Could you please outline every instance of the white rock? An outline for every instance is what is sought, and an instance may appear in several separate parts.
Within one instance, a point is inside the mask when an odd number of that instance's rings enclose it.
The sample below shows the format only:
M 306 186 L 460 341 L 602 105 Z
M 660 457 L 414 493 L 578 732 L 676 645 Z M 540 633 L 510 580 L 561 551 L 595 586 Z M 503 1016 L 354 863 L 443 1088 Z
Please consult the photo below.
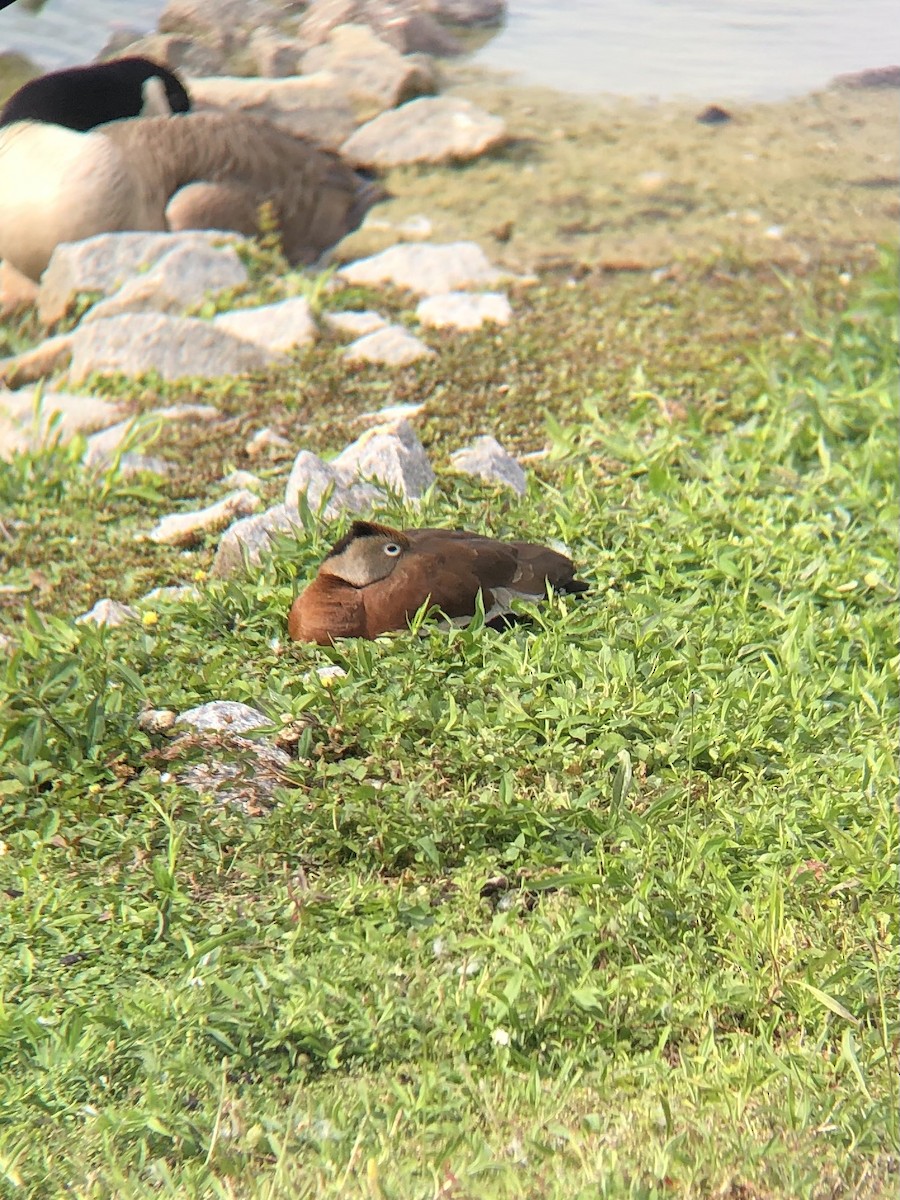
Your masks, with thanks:
M 260 498 L 247 490 L 232 492 L 216 503 L 198 511 L 172 514 L 164 518 L 148 535 L 149 540 L 157 543 L 178 546 L 188 546 L 196 543 L 206 534 L 223 529 L 237 517 L 251 515 L 261 504 Z
M 492 436 L 482 436 L 475 439 L 471 444 L 456 451 L 450 457 L 451 464 L 457 471 L 478 477 L 488 482 L 501 484 L 511 488 L 520 495 L 524 495 L 527 487 L 525 472 L 515 458 Z
M 36 389 L 29 388 L 14 392 L 0 392 L 0 459 L 9 459 L 15 451 L 33 450 L 58 439 L 60 443 L 65 443 L 77 434 L 101 428 L 118 418 L 124 410 L 122 405 L 96 397 L 48 392 L 38 396 Z
M 241 702 L 222 700 L 209 702 L 186 711 L 178 715 L 177 724 L 187 725 L 199 731 L 222 732 L 241 734 L 272 725 L 271 721 L 261 711 Z
M 512 312 L 508 297 L 502 293 L 484 293 L 472 294 L 456 291 L 427 297 L 418 304 L 415 315 L 424 325 L 441 328 L 449 327 L 461 330 L 475 330 L 488 321 L 501 325 L 508 325 Z
M 250 567 L 259 565 L 263 555 L 270 551 L 272 538 L 275 533 L 304 532 L 297 509 L 290 509 L 278 504 L 262 513 L 239 520 L 228 528 L 220 541 L 210 574 L 216 577 L 228 577 L 240 571 L 245 564 Z
M 286 486 L 284 503 L 287 510 L 297 511 L 302 495 L 312 513 L 320 513 L 325 520 L 332 519 L 344 511 L 362 513 L 386 497 L 382 491 L 363 483 L 354 482 L 352 476 L 338 471 L 333 464 L 325 462 L 309 451 L 300 451 L 295 460 Z M 329 496 L 326 504 L 322 507 L 326 492 Z
M 472 241 L 444 244 L 418 243 L 400 243 L 372 256 L 351 263 L 341 268 L 339 278 L 353 284 L 376 285 L 388 283 L 426 297 L 474 287 L 490 286 L 511 277 L 490 263 L 479 245 Z
M 329 72 L 321 71 L 314 74 L 281 78 L 249 78 L 234 76 L 195 77 L 184 81 L 197 107 L 231 108 L 267 118 L 295 135 L 308 137 L 331 149 L 338 149 L 356 127 L 357 121 L 350 99 L 344 92 L 338 79 Z
M 76 624 L 93 623 L 99 626 L 107 626 L 114 627 L 122 625 L 131 620 L 139 620 L 139 615 L 135 609 L 129 606 L 108 598 L 105 598 L 97 601 L 91 610 L 74 619 Z
M 313 673 L 324 680 L 346 677 L 347 671 L 335 663 L 316 667 Z
M 325 313 L 324 320 L 326 325 L 337 332 L 355 337 L 360 337 L 387 327 L 388 323 L 381 315 L 373 311 L 358 310 L 341 312 Z
M 342 157 L 357 166 L 382 169 L 416 163 L 442 164 L 470 160 L 502 144 L 507 138 L 506 123 L 463 98 L 451 96 L 424 96 L 380 114 L 353 132 L 341 147 Z
M 98 292 L 107 297 L 165 255 L 177 248 L 207 249 L 211 247 L 240 244 L 243 238 L 220 231 L 186 231 L 177 233 L 159 232 L 130 232 L 104 233 L 79 242 L 58 244 L 42 277 L 38 299 L 39 317 L 44 324 L 52 324 L 66 314 L 78 294 Z
M 289 450 L 291 445 L 288 440 L 268 427 L 264 427 L 256 432 L 250 439 L 245 447 L 245 452 L 251 457 L 255 457 L 267 450 Z
M 367 334 L 351 343 L 344 352 L 344 358 L 350 362 L 359 361 L 394 366 L 406 366 L 422 358 L 434 357 L 436 353 L 402 326 L 388 325 L 383 329 Z
M 163 255 L 148 272 L 138 275 L 127 282 L 113 295 L 93 306 L 82 318 L 80 325 L 126 312 L 156 311 L 180 315 L 207 297 L 245 285 L 249 278 L 246 268 L 231 245 L 218 247 L 202 244 L 182 245 Z
M 406 499 L 419 499 L 436 480 L 423 446 L 410 424 L 405 419 L 393 424 L 374 427 L 364 433 L 331 462 L 332 469 L 348 483 L 356 479 L 371 480 L 388 487 Z
M 213 320 L 213 325 L 232 335 L 272 351 L 287 351 L 312 344 L 315 340 L 317 331 L 308 300 L 300 296 L 264 306 L 236 310 L 218 315 Z
M 209 405 L 188 404 L 171 406 L 147 411 L 135 417 L 124 420 L 89 437 L 83 461 L 88 466 L 102 469 L 110 463 L 125 443 L 133 439 L 140 441 L 152 440 L 163 424 L 175 421 L 212 421 L 220 415 L 218 409 Z
M 69 376 L 71 382 L 79 382 L 94 372 L 139 376 L 155 370 L 163 379 L 170 381 L 191 377 L 213 378 L 244 374 L 286 361 L 282 356 L 232 335 L 202 320 L 151 313 L 126 313 L 77 327 L 73 336 L 73 353 Z
M 419 96 L 434 94 L 437 84 L 435 73 L 428 60 L 404 56 L 395 47 L 380 39 L 367 25 L 350 23 L 336 26 L 329 33 L 326 41 L 309 49 L 301 61 L 302 74 L 309 75 L 318 72 L 327 72 L 334 76 L 363 119 Z
M 363 413 L 354 418 L 355 423 L 368 423 L 391 424 L 405 419 L 410 420 L 417 416 L 426 408 L 425 402 L 417 404 L 401 404 L 390 405 L 376 411 Z
M 263 481 L 256 475 L 248 471 L 239 469 L 232 472 L 221 480 L 222 486 L 232 489 L 247 489 L 253 491 L 259 490 L 263 485 Z
M 73 339 L 71 333 L 48 338 L 38 345 L 11 357 L 0 360 L 0 384 L 15 389 L 44 378 L 58 369 L 64 368 L 71 361 L 72 343 Z

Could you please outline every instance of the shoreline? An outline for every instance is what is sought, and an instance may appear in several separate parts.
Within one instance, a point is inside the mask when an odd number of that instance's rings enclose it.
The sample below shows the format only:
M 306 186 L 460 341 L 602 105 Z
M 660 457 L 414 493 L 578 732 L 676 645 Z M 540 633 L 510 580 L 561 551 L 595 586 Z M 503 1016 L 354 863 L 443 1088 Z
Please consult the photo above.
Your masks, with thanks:
M 850 263 L 893 236 L 900 209 L 897 191 L 900 162 L 896 144 L 896 90 L 831 88 L 796 99 L 730 106 L 733 120 L 715 128 L 696 123 L 703 103 L 641 100 L 615 96 L 588 99 L 547 89 L 512 85 L 492 73 L 461 64 L 444 73 L 443 94 L 463 96 L 507 121 L 511 140 L 506 148 L 459 168 L 412 167 L 388 172 L 384 182 L 394 198 L 376 212 L 396 225 L 421 212 L 433 222 L 435 240 L 475 237 L 499 262 L 521 270 L 550 269 L 565 265 L 656 270 L 687 259 L 696 262 L 736 255 L 747 264 L 764 263 L 804 271 L 817 261 Z M 365 227 L 340 244 L 340 259 L 381 249 L 388 241 Z

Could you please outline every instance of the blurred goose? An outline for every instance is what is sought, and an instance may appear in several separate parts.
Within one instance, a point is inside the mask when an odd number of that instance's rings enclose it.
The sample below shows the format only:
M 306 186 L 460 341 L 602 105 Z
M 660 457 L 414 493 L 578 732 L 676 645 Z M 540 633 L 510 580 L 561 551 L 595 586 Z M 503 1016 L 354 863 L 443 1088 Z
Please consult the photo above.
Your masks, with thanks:
M 288 617 L 288 635 L 294 640 L 328 645 L 340 637 L 374 638 L 385 632 L 405 629 L 419 608 L 428 600 L 452 620 L 473 617 L 480 591 L 487 621 L 503 616 L 513 598 L 545 599 L 547 586 L 562 593 L 581 593 L 589 585 L 575 578 L 575 566 L 567 556 L 542 545 L 525 542 L 506 542 L 464 531 L 426 528 L 401 531 L 370 522 L 356 521 L 324 559 L 313 582 L 295 599 Z
M 249 235 L 257 232 L 260 205 L 270 202 L 281 231 L 285 254 L 291 263 L 310 263 L 359 225 L 368 208 L 384 193 L 334 154 L 280 129 L 263 118 L 223 111 L 117 121 L 86 132 L 26 120 L 0 129 L 0 256 L 36 282 L 46 267 L 55 246 L 105 232 L 140 230 L 226 229 Z
M 83 132 L 110 121 L 143 115 L 165 115 L 190 111 L 190 96 L 176 74 L 149 59 L 134 56 L 52 72 L 27 82 L 9 98 L 0 112 L 0 127 L 23 121 L 36 121 L 58 125 Z

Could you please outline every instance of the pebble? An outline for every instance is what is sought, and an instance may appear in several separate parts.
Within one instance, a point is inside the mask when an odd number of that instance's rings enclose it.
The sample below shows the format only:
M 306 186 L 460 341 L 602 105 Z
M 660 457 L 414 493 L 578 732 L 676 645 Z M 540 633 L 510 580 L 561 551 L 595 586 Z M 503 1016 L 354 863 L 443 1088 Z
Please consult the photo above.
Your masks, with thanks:
M 391 366 L 406 366 L 423 358 L 434 357 L 436 353 L 402 326 L 389 325 L 384 328 L 365 335 L 352 342 L 344 352 L 345 360 L 352 362 L 366 362 Z
M 388 323 L 381 315 L 373 311 L 361 310 L 357 311 L 334 312 L 325 314 L 324 321 L 327 326 L 336 332 L 354 337 L 360 337 L 387 327 Z
M 451 328 L 463 331 L 478 330 L 486 321 L 505 326 L 511 320 L 512 310 L 508 298 L 504 293 L 470 293 L 455 291 L 427 297 L 417 305 L 416 316 L 423 325 L 440 328 Z
M 456 451 L 450 455 L 450 462 L 457 471 L 478 477 L 487 482 L 496 483 L 509 487 L 521 496 L 525 494 L 527 485 L 525 473 L 518 461 L 492 436 L 486 435 L 474 440 L 471 444 Z
M 288 440 L 268 427 L 264 427 L 256 432 L 250 439 L 245 447 L 245 451 L 249 457 L 256 457 L 268 450 L 288 450 L 292 447 Z
M 191 512 L 172 514 L 162 519 L 147 536 L 150 541 L 161 544 L 185 547 L 196 544 L 204 535 L 222 530 L 237 517 L 250 515 L 258 508 L 261 502 L 258 496 L 247 490 L 240 490 L 231 493 L 219 501 L 203 509 Z
M 101 626 L 115 627 L 120 626 L 130 621 L 136 621 L 140 619 L 137 611 L 132 607 L 109 598 L 104 598 L 97 601 L 91 610 L 75 618 L 75 624 L 91 623 Z
M 376 254 L 345 265 L 340 269 L 339 278 L 351 284 L 373 285 L 390 284 L 426 297 L 459 290 L 492 285 L 510 277 L 491 264 L 479 245 L 472 241 L 444 244 L 420 243 L 400 243 Z

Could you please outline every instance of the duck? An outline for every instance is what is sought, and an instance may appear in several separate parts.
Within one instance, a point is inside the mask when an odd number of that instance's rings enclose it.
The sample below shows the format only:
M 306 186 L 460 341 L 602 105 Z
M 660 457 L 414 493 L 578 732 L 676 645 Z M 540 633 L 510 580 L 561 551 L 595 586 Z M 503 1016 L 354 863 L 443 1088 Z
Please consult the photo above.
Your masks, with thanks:
M 481 593 L 486 623 L 504 622 L 511 600 L 517 597 L 537 601 L 546 599 L 548 587 L 555 592 L 572 595 L 587 590 L 588 584 L 576 578 L 576 567 L 569 557 L 544 545 L 522 541 L 504 541 L 463 530 L 435 528 L 397 529 L 379 523 L 356 520 L 323 560 L 313 581 L 294 600 L 288 615 L 288 635 L 293 641 L 329 645 L 343 637 L 373 639 L 387 632 L 407 629 L 411 619 L 428 601 L 455 624 L 464 622 L 475 614 L 478 597 Z
M 284 253 L 291 265 L 312 263 L 360 224 L 369 207 L 385 194 L 374 181 L 360 174 L 336 154 L 310 140 L 290 134 L 262 117 L 222 110 L 118 120 L 84 131 L 33 120 L 18 121 L 0 128 L 0 257 L 29 279 L 38 282 L 57 244 L 108 232 L 220 229 L 252 236 L 259 231 L 261 205 L 270 204 L 281 233 Z
M 114 120 L 147 115 L 166 115 L 190 111 L 192 103 L 184 84 L 174 72 L 148 58 L 137 56 L 127 56 L 106 62 L 91 64 L 50 72 L 27 82 L 8 98 L 0 113 L 0 128 L 23 121 L 48 123 L 83 132 Z

